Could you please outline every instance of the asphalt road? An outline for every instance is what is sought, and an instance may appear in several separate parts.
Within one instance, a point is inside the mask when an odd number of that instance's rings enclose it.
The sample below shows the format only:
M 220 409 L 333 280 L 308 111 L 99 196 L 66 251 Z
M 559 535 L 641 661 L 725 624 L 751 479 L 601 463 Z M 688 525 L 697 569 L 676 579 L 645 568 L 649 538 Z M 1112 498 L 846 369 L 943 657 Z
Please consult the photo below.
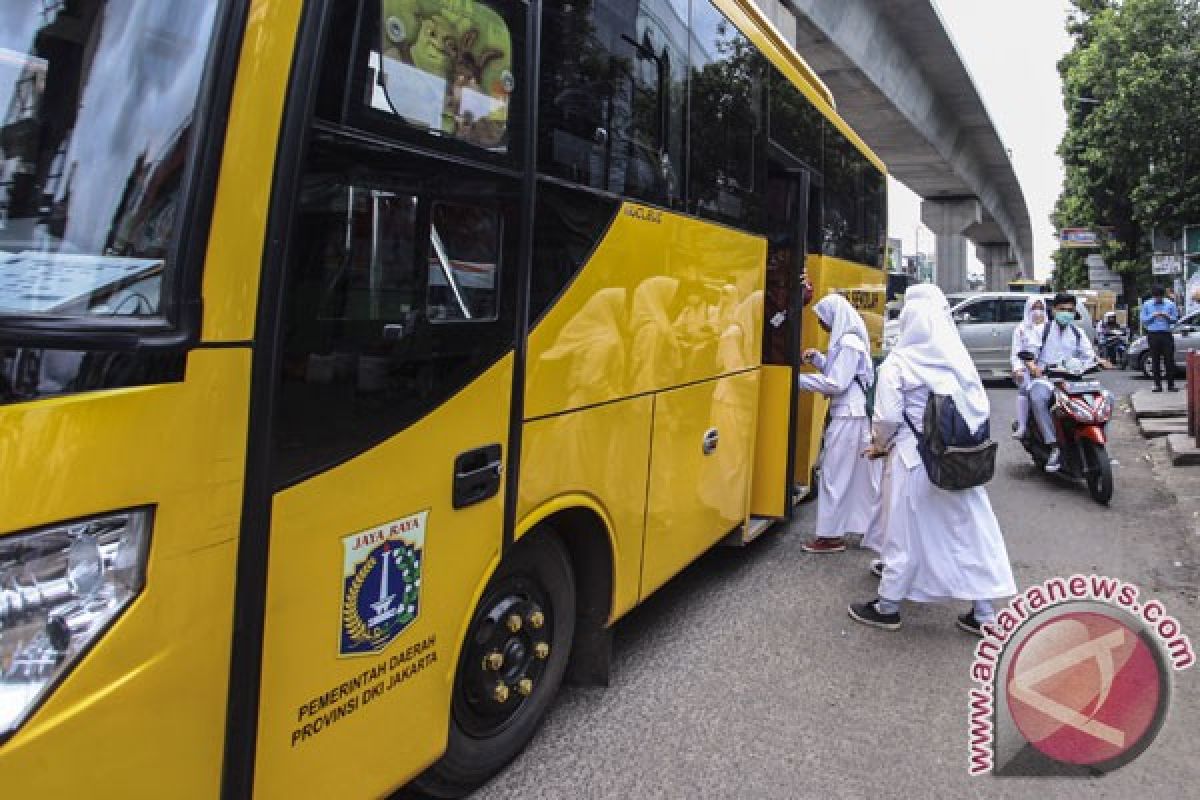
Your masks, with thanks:
M 609 689 L 565 689 L 526 753 L 475 796 L 482 798 L 999 798 L 1004 797 L 1195 798 L 1200 780 L 1200 667 L 1176 675 L 1172 712 L 1159 738 L 1137 761 L 1100 779 L 1028 779 L 970 778 L 967 773 L 967 693 L 974 640 L 953 627 L 957 606 L 907 606 L 902 630 L 891 634 L 857 625 L 845 614 L 848 602 L 873 597 L 876 582 L 868 572 L 868 552 L 818 556 L 803 553 L 799 544 L 811 533 L 815 508 L 805 504 L 791 527 L 767 535 L 746 549 L 718 549 L 705 556 L 616 626 L 614 681 Z M 1179 476 L 1163 465 L 1162 447 L 1142 441 L 1126 411 L 1111 426 L 1116 492 L 1111 508 L 1096 506 L 1083 488 L 1061 485 L 1035 471 L 1021 447 L 1005 437 L 990 496 L 1006 537 L 1019 587 L 1080 571 L 1122 577 L 1160 599 L 1200 647 L 1200 603 L 1197 596 L 1200 556 L 1197 519 L 1170 491 Z M 992 388 L 995 432 L 1007 431 L 1012 411 L 1012 389 Z M 1105 382 L 1122 395 L 1147 384 L 1125 373 L 1105 375 Z

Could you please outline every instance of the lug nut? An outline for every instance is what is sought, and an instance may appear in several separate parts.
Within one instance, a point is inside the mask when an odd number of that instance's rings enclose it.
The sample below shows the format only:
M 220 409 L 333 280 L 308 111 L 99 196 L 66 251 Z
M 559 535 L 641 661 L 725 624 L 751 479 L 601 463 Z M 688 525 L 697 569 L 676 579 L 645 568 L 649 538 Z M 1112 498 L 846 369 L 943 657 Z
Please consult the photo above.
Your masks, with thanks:
M 508 617 L 506 621 L 506 626 L 509 631 L 514 634 L 520 631 L 523 625 L 523 621 L 519 615 L 513 614 Z
M 530 626 L 534 629 L 541 629 L 545 622 L 545 615 L 540 611 L 534 611 L 529 615 L 528 620 Z
M 517 691 L 523 696 L 527 697 L 533 692 L 534 685 L 532 680 L 528 678 L 522 678 L 517 684 Z
M 550 645 L 545 642 L 538 642 L 534 647 L 534 656 L 540 660 L 545 660 L 548 656 L 550 652 Z
M 497 683 L 493 690 L 493 697 L 496 702 L 501 704 L 506 703 L 510 695 L 510 691 L 507 685 L 501 682 L 502 683 Z
M 498 652 L 493 652 L 486 655 L 483 662 L 485 670 L 494 671 L 499 671 L 504 665 L 504 656 Z

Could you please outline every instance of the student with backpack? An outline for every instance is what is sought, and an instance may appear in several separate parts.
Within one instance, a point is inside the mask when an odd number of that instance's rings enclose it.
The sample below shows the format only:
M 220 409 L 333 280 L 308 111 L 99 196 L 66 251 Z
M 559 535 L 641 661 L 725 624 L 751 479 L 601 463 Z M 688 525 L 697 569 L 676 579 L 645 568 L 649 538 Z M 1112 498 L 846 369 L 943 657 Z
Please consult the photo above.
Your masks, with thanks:
M 994 469 L 996 444 L 990 440 L 990 403 L 979 376 L 953 324 L 945 297 L 935 286 L 916 297 L 907 297 L 901 316 L 899 341 L 879 370 L 874 407 L 874 437 L 868 456 L 888 458 L 889 479 L 883 554 L 884 568 L 876 599 L 849 606 L 850 617 L 864 624 L 891 631 L 900 628 L 900 602 L 971 601 L 973 607 L 957 619 L 958 627 L 974 634 L 995 618 L 991 600 L 1015 594 L 1016 589 L 1003 537 L 983 485 Z
M 874 368 L 870 353 L 869 335 L 862 317 L 844 297 L 832 293 L 813 306 L 819 323 L 831 336 L 827 355 L 812 349 L 804 351 L 803 360 L 821 371 L 797 377 L 799 390 L 820 393 L 830 398 L 830 414 L 824 437 L 819 481 L 816 538 L 801 547 L 811 553 L 832 553 L 845 551 L 845 533 L 868 534 L 878 514 L 882 466 L 863 457 L 864 448 L 870 442 L 871 430 L 867 405 L 874 381 Z

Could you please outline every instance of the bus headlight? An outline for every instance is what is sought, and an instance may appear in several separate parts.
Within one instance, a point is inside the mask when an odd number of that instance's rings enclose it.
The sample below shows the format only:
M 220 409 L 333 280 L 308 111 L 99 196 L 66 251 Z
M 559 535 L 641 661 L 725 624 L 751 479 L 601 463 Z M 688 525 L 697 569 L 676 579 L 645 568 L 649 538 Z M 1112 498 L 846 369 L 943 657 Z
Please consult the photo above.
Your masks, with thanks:
M 148 508 L 99 516 L 0 538 L 0 736 L 13 731 L 142 589 L 152 513 Z

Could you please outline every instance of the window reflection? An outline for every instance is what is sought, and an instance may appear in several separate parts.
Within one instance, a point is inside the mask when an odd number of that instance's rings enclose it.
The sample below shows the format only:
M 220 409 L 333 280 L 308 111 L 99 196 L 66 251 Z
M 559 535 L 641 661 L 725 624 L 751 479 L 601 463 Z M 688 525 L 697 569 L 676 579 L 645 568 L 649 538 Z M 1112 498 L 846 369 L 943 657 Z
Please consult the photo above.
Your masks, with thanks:
M 541 169 L 564 179 L 619 194 L 675 207 L 681 203 L 686 69 L 688 56 L 687 3 L 682 0 L 584 0 L 580 2 L 553 1 L 545 3 L 539 140 Z
M 762 87 L 765 59 L 749 40 L 713 6 L 704 0 L 692 2 L 691 142 L 689 159 L 690 179 L 689 203 L 695 213 L 729 222 L 753 230 L 761 229 L 762 196 L 756 190 L 756 170 L 762 150 L 759 145 L 762 114 Z
M 0 13 L 0 314 L 144 316 L 164 315 L 163 280 L 178 233 L 182 185 L 191 143 L 191 123 L 215 17 L 216 0 L 78 0 L 71 2 L 1 4 Z

